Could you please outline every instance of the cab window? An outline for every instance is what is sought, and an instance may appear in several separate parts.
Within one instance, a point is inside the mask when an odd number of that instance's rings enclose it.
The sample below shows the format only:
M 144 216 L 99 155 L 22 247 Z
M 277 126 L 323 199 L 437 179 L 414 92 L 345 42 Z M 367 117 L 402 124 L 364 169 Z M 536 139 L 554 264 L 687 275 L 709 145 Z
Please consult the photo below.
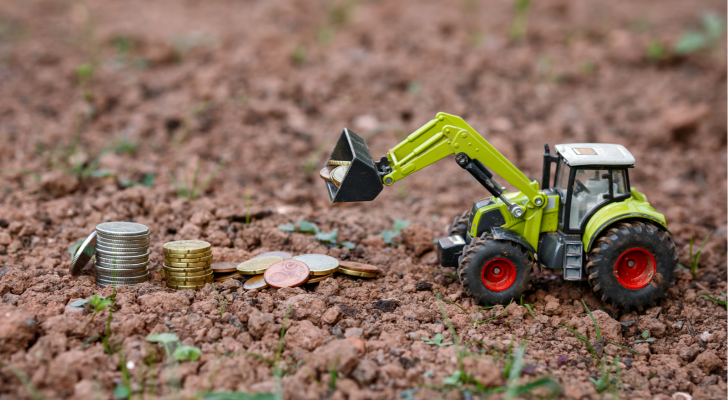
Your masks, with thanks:
M 561 158 L 558 165 L 554 185 L 554 189 L 558 192 L 563 203 L 565 203 L 568 189 L 568 183 L 570 172 L 570 167 L 564 162 L 563 158 Z
M 619 197 L 623 195 L 628 194 L 628 189 L 626 186 L 626 175 L 624 170 L 612 170 L 612 183 L 613 193 L 614 197 Z
M 571 203 L 569 213 L 569 228 L 573 230 L 578 230 L 586 217 L 592 210 L 602 203 L 610 200 L 610 189 L 609 185 L 610 171 L 606 169 L 577 169 L 575 175 L 572 191 Z

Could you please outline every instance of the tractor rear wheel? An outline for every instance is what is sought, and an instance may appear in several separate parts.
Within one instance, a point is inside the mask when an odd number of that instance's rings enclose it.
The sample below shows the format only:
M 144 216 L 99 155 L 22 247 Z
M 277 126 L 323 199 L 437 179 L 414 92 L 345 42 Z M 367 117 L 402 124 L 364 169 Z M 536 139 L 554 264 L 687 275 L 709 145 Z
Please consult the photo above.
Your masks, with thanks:
M 679 258 L 673 241 L 670 235 L 649 222 L 636 221 L 619 223 L 601 235 L 589 253 L 586 267 L 589 282 L 595 292 L 606 302 L 626 310 L 635 309 L 642 311 L 645 307 L 654 306 L 659 298 L 664 297 L 668 289 L 673 285 L 676 266 Z
M 464 238 L 465 238 L 468 227 L 469 210 L 465 210 L 461 216 L 455 217 L 452 224 L 448 226 L 448 235 L 452 236 L 453 235 L 459 235 Z
M 458 271 L 459 276 L 466 293 L 474 298 L 479 304 L 487 306 L 507 303 L 520 297 L 522 293 L 530 287 L 530 282 L 533 272 L 534 264 L 529 258 L 528 252 L 521 246 L 515 243 L 506 241 L 497 241 L 488 235 L 484 235 L 474 240 L 464 251 Z

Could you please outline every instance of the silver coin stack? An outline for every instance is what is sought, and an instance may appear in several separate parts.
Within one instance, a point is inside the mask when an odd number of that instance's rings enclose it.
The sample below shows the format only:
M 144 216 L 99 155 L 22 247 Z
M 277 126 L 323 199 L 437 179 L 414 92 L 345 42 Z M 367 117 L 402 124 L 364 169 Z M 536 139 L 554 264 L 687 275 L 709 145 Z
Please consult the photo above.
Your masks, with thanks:
M 148 281 L 150 277 L 148 268 L 149 258 L 150 231 L 144 224 L 125 222 L 108 222 L 97 225 L 96 230 L 95 261 L 96 283 L 101 286 L 131 286 Z

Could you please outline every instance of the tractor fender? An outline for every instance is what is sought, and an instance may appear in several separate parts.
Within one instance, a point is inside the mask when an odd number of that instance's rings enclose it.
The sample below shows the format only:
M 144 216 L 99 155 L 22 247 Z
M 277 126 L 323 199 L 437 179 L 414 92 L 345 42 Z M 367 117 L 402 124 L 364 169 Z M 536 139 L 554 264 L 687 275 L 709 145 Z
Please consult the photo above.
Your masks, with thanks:
M 590 251 L 592 246 L 601 233 L 610 226 L 621 220 L 630 219 L 645 220 L 657 225 L 669 233 L 672 234 L 668 228 L 663 214 L 657 212 L 650 205 L 643 196 L 633 196 L 633 197 L 622 202 L 616 202 L 608 205 L 598 210 L 590 219 L 585 227 L 582 239 L 585 253 Z M 636 192 L 633 188 L 633 194 Z
M 524 247 L 531 255 L 534 260 L 535 260 L 537 256 L 534 248 L 524 236 L 517 232 L 511 229 L 502 227 L 492 227 L 491 230 L 494 240 L 507 241 L 513 242 L 518 244 Z

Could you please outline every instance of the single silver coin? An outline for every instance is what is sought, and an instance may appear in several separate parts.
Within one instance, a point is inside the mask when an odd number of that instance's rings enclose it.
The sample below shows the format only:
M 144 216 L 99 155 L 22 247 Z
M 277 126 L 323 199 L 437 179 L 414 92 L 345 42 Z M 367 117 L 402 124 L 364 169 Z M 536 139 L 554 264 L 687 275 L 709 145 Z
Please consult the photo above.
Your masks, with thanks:
M 97 276 L 96 279 L 97 282 L 108 283 L 139 283 L 144 282 L 149 280 L 149 274 L 147 273 L 142 275 L 131 277 L 113 277 Z
M 117 236 L 131 236 L 149 234 L 149 229 L 145 225 L 131 222 L 107 222 L 96 225 L 96 230 L 103 235 L 112 237 Z
M 114 261 L 116 260 L 121 261 L 127 261 L 136 260 L 144 258 L 148 259 L 150 252 L 148 251 L 142 254 L 128 255 L 124 255 L 119 253 L 113 252 L 109 252 L 102 250 L 100 252 L 97 250 L 95 255 L 97 259 L 100 258 L 107 260 Z M 146 260 L 136 261 L 137 262 L 141 262 Z
M 118 239 L 120 240 L 111 240 L 107 239 L 97 236 L 97 243 L 109 247 L 117 246 L 126 247 L 138 247 L 149 246 L 150 240 L 146 239 L 138 241 L 126 240 Z
M 127 268 L 124 266 L 139 264 L 146 264 L 150 261 L 148 256 L 143 256 L 137 259 L 116 259 L 100 258 L 97 253 L 95 260 L 96 264 L 101 264 L 110 268 L 118 267 L 123 268 Z
M 109 279 L 117 277 L 123 278 L 130 277 L 136 277 L 145 275 L 149 271 L 145 269 L 129 270 L 104 270 L 99 268 L 95 268 L 96 274 L 97 277 L 101 277 L 103 279 Z
M 73 258 L 69 268 L 70 274 L 74 276 L 80 275 L 83 269 L 89 262 L 95 253 L 96 239 L 97 235 L 95 231 L 88 236 L 77 250 Z
M 96 261 L 95 266 L 111 270 L 116 269 L 132 269 L 145 268 L 149 265 L 149 261 L 144 262 L 140 263 L 128 264 L 114 264 Z
M 140 248 L 111 248 L 103 246 L 97 244 L 95 248 L 96 253 L 101 255 L 107 258 L 112 258 L 115 256 L 134 256 L 143 255 L 149 252 L 148 247 Z

